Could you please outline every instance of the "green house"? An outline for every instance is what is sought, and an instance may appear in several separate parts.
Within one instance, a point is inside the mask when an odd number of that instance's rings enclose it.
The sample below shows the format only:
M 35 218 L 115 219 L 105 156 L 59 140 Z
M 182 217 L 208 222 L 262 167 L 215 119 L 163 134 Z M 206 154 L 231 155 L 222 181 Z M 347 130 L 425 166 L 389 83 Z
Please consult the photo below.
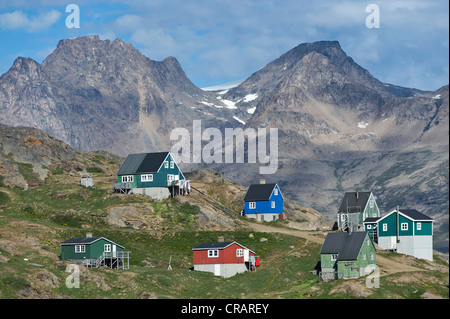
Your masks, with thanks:
M 71 238 L 61 243 L 61 251 L 60 260 L 68 260 L 76 263 L 80 263 L 88 267 L 94 267 L 107 266 L 111 268 L 117 268 L 128 269 L 129 254 L 124 247 L 104 237 L 93 237 L 89 235 L 83 238 Z
M 147 195 L 158 200 L 177 195 L 189 190 L 189 183 L 185 179 L 183 174 L 170 152 L 159 152 L 155 153 L 129 154 L 117 173 L 118 179 L 118 183 L 113 184 L 115 192 L 140 194 Z
M 391 250 L 423 259 L 433 261 L 433 219 L 414 209 L 396 209 L 377 220 L 377 226 L 378 244 L 380 248 L 387 250 Z
M 346 231 L 350 224 L 351 225 L 358 230 L 363 229 L 363 222 L 368 218 L 375 218 L 380 216 L 380 212 L 373 193 L 369 191 L 360 191 L 356 190 L 355 192 L 347 192 L 345 193 L 337 212 L 337 223 L 338 229 Z
M 321 276 L 324 281 L 340 278 L 358 278 L 367 275 L 373 270 L 376 263 L 376 250 L 371 238 L 367 232 L 339 232 L 335 233 L 328 233 L 320 252 L 321 256 Z

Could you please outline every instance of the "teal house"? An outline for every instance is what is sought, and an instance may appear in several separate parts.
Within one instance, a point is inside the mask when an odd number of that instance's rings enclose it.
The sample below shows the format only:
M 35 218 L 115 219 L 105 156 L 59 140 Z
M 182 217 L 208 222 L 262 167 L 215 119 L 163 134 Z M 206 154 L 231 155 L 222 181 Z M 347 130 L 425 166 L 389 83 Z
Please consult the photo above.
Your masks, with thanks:
M 147 195 L 158 200 L 177 195 L 189 190 L 189 182 L 185 178 L 182 172 L 170 152 L 158 152 L 152 153 L 129 154 L 117 173 L 118 183 L 114 184 L 114 188 L 115 192 L 140 194 Z
M 338 232 L 334 233 L 328 233 L 323 244 L 320 252 L 321 256 L 321 278 L 325 281 L 343 278 L 343 279 L 356 278 L 367 275 L 374 270 L 376 263 L 376 249 L 371 238 L 367 232 Z
M 376 218 L 380 216 L 380 212 L 373 193 L 369 191 L 361 191 L 357 190 L 354 192 L 346 192 L 341 201 L 337 214 L 337 223 L 338 229 L 346 231 L 349 226 L 350 225 L 357 230 L 362 230 L 364 226 L 364 221 L 368 218 Z
M 386 250 L 391 250 L 423 259 L 433 260 L 432 252 L 433 248 L 433 219 L 413 209 L 396 209 L 377 220 L 377 234 L 379 247 Z
M 80 263 L 88 267 L 95 267 L 106 266 L 111 268 L 128 269 L 129 265 L 129 252 L 125 251 L 124 247 L 104 237 L 92 237 L 89 233 L 86 237 L 80 238 L 71 238 L 61 243 L 61 252 L 60 259 Z

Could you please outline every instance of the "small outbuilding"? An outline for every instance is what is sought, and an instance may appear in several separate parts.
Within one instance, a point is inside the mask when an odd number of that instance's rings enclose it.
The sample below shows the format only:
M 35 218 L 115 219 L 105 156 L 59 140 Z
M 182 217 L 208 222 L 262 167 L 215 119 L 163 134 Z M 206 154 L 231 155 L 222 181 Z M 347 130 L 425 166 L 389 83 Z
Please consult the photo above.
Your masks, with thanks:
M 246 247 L 234 241 L 230 242 L 218 241 L 220 242 L 207 243 L 203 243 L 193 248 L 193 258 L 194 270 L 199 271 L 212 272 L 217 276 L 221 276 L 227 278 L 243 272 L 255 270 L 256 266 L 259 265 L 259 257 L 255 257 L 255 253 Z

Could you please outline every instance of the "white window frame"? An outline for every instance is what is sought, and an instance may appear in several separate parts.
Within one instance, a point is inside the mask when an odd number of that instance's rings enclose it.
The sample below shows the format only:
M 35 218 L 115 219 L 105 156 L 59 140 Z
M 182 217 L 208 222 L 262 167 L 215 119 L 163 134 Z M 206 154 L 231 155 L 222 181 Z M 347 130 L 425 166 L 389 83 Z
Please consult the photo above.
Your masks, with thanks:
M 75 245 L 75 253 L 84 253 L 86 252 L 85 245 Z
M 372 253 L 370 253 L 370 260 L 373 261 L 374 259 L 374 254 Z
M 208 258 L 215 258 L 219 257 L 219 251 L 217 250 L 208 250 Z
M 367 258 L 365 253 L 363 254 L 362 255 L 362 261 L 366 261 Z
M 274 195 L 277 196 L 278 196 L 278 190 L 276 187 L 274 190 Z
M 111 244 L 104 244 L 104 252 L 111 252 Z
M 370 245 L 370 239 L 367 239 L 366 242 L 366 246 L 369 247 Z
M 169 164 L 168 161 L 164 161 L 164 166 L 165 168 L 169 168 Z
M 275 207 L 275 201 L 271 201 L 271 208 L 274 209 Z
M 236 249 L 236 257 L 242 257 L 244 256 L 244 252 L 243 249 Z
M 368 224 L 367 227 L 367 229 L 372 229 L 372 225 Z
M 134 179 L 134 176 L 132 175 L 126 175 L 122 176 L 122 183 L 130 182 L 132 183 Z
M 249 202 L 249 209 L 255 209 L 256 207 L 256 202 Z
M 141 182 L 153 182 L 153 174 L 143 174 L 145 175 L 141 175 Z
M 174 169 L 174 161 L 170 161 L 170 168 L 173 169 Z
M 408 229 L 408 223 L 401 223 L 401 230 L 403 231 L 407 231 Z
M 421 230 L 421 222 L 417 222 L 416 227 L 417 230 Z
M 336 261 L 338 256 L 338 254 L 331 254 L 331 261 Z
M 389 224 L 385 223 L 383 225 L 383 231 L 388 231 L 388 225 Z

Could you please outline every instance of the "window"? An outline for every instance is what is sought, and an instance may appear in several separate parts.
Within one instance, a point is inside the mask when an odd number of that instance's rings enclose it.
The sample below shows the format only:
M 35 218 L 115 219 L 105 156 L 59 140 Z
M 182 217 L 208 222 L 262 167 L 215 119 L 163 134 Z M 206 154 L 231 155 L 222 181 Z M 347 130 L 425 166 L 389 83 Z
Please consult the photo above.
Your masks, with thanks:
M 111 252 L 111 244 L 105 244 L 104 247 L 104 252 Z
M 146 175 L 141 175 L 141 182 L 152 182 L 153 180 L 153 174 L 144 174 Z
M 374 201 L 372 198 L 369 202 L 369 207 L 372 208 L 374 207 Z
M 174 179 L 174 175 L 172 174 L 168 174 L 167 176 L 167 180 L 168 182 L 172 182 Z
M 164 167 L 167 168 L 169 167 L 169 165 L 168 161 L 164 161 Z
M 383 225 L 383 231 L 387 231 L 388 229 L 388 224 L 386 223 L 384 224 Z
M 366 242 L 366 246 L 369 247 L 370 245 L 370 239 L 367 239 Z
M 133 175 L 130 175 L 126 176 L 122 176 L 122 183 L 131 182 L 133 182 Z
M 421 222 L 417 222 L 417 227 L 416 225 L 417 229 L 417 230 L 421 230 Z
M 367 229 L 372 229 L 372 225 L 368 224 L 370 225 L 367 225 Z
M 170 163 L 170 168 L 173 169 L 174 167 L 174 163 L 172 160 Z
M 373 261 L 374 259 L 374 254 L 372 253 L 370 253 L 370 260 Z
M 271 208 L 275 208 L 275 201 L 272 201 L 271 204 Z
M 365 261 L 366 261 L 366 254 L 362 254 L 362 260 Z
M 277 196 L 278 196 L 278 190 L 276 187 L 274 190 L 274 195 Z
M 401 223 L 401 230 L 404 231 L 408 230 L 408 223 Z
M 85 253 L 85 245 L 75 245 L 75 253 Z
M 249 205 L 250 210 L 251 209 L 255 209 L 256 207 L 256 203 L 254 202 L 250 202 Z
M 236 257 L 243 257 L 243 249 L 237 249 L 236 252 Z
M 218 257 L 218 250 L 208 250 L 208 257 Z
M 339 255 L 335 254 L 332 254 L 331 257 L 331 261 L 336 261 L 337 260 L 337 256 Z
M 344 222 L 346 221 L 347 217 L 345 214 L 341 214 L 341 221 Z

